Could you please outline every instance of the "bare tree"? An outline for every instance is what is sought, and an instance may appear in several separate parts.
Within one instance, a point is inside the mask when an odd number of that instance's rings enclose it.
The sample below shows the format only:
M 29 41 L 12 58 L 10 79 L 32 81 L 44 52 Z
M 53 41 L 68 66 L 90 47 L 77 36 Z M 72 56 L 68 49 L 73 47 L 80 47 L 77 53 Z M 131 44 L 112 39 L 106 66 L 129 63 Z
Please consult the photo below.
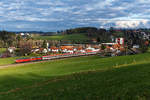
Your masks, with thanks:
M 32 49 L 32 45 L 29 43 L 24 43 L 26 44 L 21 44 L 20 47 L 20 55 L 26 55 L 24 56 L 31 54 L 32 52 L 31 53 Z

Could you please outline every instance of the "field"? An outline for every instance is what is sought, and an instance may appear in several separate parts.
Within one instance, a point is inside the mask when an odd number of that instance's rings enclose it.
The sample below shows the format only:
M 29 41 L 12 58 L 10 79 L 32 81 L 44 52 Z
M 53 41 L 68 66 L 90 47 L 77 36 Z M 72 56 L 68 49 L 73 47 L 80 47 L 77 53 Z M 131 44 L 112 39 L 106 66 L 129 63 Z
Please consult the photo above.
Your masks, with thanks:
M 6 48 L 0 48 L 0 54 L 6 51 Z
M 0 58 L 0 66 L 7 65 L 14 64 L 16 59 L 25 58 L 32 57 L 36 57 L 41 56 L 43 55 L 29 55 L 31 56 L 26 56 L 14 57 L 4 58 Z
M 19 66 L 12 68 L 0 69 L 0 100 L 149 100 L 150 98 L 150 53 L 146 53 L 144 54 L 135 55 L 129 56 L 114 57 L 106 58 L 101 58 L 97 56 L 83 57 L 72 58 L 41 63 L 35 64 L 24 65 L 19 67 Z
M 48 36 L 38 36 L 34 37 L 34 39 L 39 40 L 65 40 L 78 41 L 76 40 L 80 41 L 83 41 L 88 40 L 88 37 L 84 36 L 86 35 L 80 34 L 73 34 L 71 35 L 62 35 Z
M 7 65 L 14 64 L 16 59 L 25 58 L 32 57 L 43 56 L 41 55 L 29 55 L 31 56 L 26 56 L 14 57 L 4 58 L 0 58 L 0 66 Z
M 0 67 L 2 65 L 13 64 L 15 60 L 16 59 L 18 58 L 14 57 L 15 58 L 12 57 L 8 58 L 0 58 Z

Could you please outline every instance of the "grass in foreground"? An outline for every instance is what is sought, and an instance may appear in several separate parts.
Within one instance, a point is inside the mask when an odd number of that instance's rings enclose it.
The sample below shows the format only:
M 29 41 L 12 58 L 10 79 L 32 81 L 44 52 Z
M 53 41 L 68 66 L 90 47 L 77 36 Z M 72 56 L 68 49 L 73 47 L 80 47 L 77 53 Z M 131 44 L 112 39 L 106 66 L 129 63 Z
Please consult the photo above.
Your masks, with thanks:
M 127 56 L 108 58 L 100 58 L 96 56 L 76 58 L 67 59 L 48 62 L 43 63 L 39 64 L 35 64 L 25 65 L 21 67 L 11 68 L 4 69 L 0 70 L 0 99 L 5 100 L 48 100 L 52 99 L 57 100 L 69 100 L 67 99 L 76 100 L 89 100 L 87 99 L 94 100 L 98 99 L 109 100 L 128 100 L 126 99 L 133 100 L 145 100 L 145 99 L 149 100 L 150 91 L 149 87 L 150 87 L 150 58 L 150 53 L 145 53 L 147 54 L 143 54 L 131 56 Z

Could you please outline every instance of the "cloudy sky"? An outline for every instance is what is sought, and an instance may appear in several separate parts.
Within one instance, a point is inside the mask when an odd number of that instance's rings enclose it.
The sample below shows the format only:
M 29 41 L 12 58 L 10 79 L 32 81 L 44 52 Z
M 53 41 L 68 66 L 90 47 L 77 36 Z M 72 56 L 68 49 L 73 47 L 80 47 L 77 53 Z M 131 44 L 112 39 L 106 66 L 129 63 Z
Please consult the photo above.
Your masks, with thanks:
M 83 26 L 92 26 L 96 27 L 107 28 L 112 26 L 118 28 L 131 28 L 146 27 L 146 28 L 150 27 L 150 0 L 0 0 L 0 30 L 3 29 L 11 31 L 54 31 Z

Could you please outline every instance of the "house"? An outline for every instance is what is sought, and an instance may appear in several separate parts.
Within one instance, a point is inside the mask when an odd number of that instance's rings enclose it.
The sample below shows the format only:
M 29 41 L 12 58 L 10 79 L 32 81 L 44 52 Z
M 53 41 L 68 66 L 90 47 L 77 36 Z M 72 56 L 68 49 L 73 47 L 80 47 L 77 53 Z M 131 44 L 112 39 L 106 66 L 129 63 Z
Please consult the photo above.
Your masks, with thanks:
M 35 53 L 39 52 L 41 50 L 37 48 L 38 49 L 33 49 L 32 52 Z
M 12 53 L 17 49 L 14 47 L 9 47 L 8 50 L 11 54 Z
M 133 49 L 134 48 L 138 49 L 139 47 L 139 45 L 133 45 Z
M 67 48 L 67 53 L 74 53 L 74 52 L 73 48 L 69 48 L 68 50 Z
M 51 52 L 51 50 L 52 49 L 48 48 L 48 52 Z
M 68 48 L 66 49 L 61 49 L 61 52 L 66 53 L 74 53 L 74 49 L 72 48 Z
M 52 47 L 50 48 L 51 52 L 55 53 L 59 52 L 59 48 L 55 47 Z
M 116 43 L 121 44 L 119 45 L 124 45 L 124 38 L 116 38 Z
M 66 53 L 74 53 L 74 46 L 61 46 L 60 49 L 61 52 Z
M 42 49 L 44 50 L 41 52 L 46 54 L 48 51 L 47 49 Z
M 101 49 L 96 48 L 92 48 L 90 45 L 88 48 L 85 49 L 88 50 L 95 52 L 97 52 Z
M 28 33 L 20 33 L 21 36 L 25 38 L 27 37 L 31 37 L 32 36 Z
M 139 34 L 143 36 L 141 37 L 145 40 L 150 40 L 150 34 L 145 32 L 138 32 L 141 33 Z
M 26 35 L 24 33 L 20 33 L 21 37 L 22 36 Z
M 85 50 L 84 49 L 79 47 L 78 49 L 77 47 L 77 52 L 85 53 Z

